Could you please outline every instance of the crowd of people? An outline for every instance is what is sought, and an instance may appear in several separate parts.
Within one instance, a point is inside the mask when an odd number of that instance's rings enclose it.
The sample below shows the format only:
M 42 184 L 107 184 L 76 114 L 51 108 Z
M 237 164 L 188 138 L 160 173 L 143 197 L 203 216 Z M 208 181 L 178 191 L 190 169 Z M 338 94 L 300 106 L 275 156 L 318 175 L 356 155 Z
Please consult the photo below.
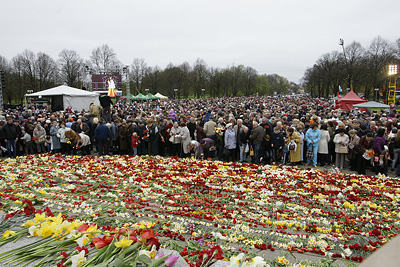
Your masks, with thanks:
M 285 164 L 298 165 L 303 164 L 316 167 L 330 165 L 342 169 L 346 167 L 363 175 L 368 170 L 387 175 L 389 168 L 393 170 L 398 166 L 396 174 L 400 175 L 400 131 L 397 130 L 400 123 L 400 113 L 395 110 L 367 112 L 356 109 L 349 111 L 335 109 L 329 100 L 317 99 L 304 95 L 293 95 L 289 96 L 273 96 L 170 100 L 127 103 L 102 100 L 100 105 L 88 104 L 88 110 L 76 111 L 69 110 L 54 112 L 48 109 L 28 106 L 0 112 L 0 140 L 3 156 L 13 157 L 37 153 L 59 153 L 67 155 L 88 155 L 99 156 L 115 154 L 124 155 L 152 155 L 186 157 L 194 156 L 198 158 L 242 162 L 251 162 L 255 164 Z

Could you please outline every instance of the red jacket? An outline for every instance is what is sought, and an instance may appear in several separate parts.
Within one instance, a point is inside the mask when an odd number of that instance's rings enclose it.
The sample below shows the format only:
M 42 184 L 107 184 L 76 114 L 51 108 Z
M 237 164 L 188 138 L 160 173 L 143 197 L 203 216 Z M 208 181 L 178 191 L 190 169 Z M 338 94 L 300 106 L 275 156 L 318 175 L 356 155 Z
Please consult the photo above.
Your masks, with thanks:
M 138 141 L 139 137 L 132 136 L 131 140 L 132 138 L 132 147 L 138 147 Z

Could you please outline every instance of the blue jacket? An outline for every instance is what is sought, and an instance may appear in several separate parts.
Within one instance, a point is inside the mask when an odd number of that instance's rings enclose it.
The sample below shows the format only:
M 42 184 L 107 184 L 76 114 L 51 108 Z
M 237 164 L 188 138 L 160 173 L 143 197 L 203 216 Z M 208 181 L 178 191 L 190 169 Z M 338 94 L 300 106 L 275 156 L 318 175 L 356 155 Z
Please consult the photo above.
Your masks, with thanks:
M 321 138 L 321 133 L 319 129 L 314 130 L 311 128 L 309 129 L 308 129 L 305 135 L 305 138 L 307 142 L 309 149 L 312 145 L 314 147 L 318 147 L 319 142 Z M 312 140 L 314 143 L 315 144 L 311 144 Z
M 94 133 L 94 139 L 97 141 L 104 141 L 110 138 L 111 134 L 110 130 L 107 126 L 103 124 L 100 124 L 95 128 Z

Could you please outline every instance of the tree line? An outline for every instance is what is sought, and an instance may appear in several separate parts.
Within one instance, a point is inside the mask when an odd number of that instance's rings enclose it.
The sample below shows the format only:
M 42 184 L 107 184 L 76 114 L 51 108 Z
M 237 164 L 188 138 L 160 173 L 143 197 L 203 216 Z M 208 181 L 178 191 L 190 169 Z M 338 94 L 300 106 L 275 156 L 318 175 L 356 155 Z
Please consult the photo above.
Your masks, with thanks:
M 89 59 L 82 58 L 76 51 L 65 49 L 60 52 L 56 60 L 46 53 L 40 52 L 36 54 L 30 50 L 26 50 L 9 60 L 0 55 L 0 69 L 4 71 L 6 84 L 3 90 L 3 97 L 5 102 L 23 103 L 25 93 L 41 91 L 62 84 L 77 88 L 90 88 L 90 75 L 97 73 L 121 73 L 122 69 L 129 72 L 128 78 L 131 94 L 146 93 L 145 89 L 154 94 L 158 92 L 173 98 L 176 90 L 179 97 L 201 97 L 205 95 L 210 97 L 229 96 L 248 96 L 260 94 L 285 93 L 298 90 L 298 85 L 277 74 L 259 74 L 254 68 L 241 65 L 233 65 L 225 68 L 209 67 L 203 59 L 197 59 L 192 65 L 187 62 L 177 65 L 171 63 L 163 69 L 158 66 L 148 66 L 143 58 L 134 58 L 130 66 L 126 68 L 117 57 L 115 51 L 106 44 L 93 49 Z M 122 88 L 125 95 L 126 84 Z
M 347 88 L 353 89 L 356 93 L 361 93 L 367 98 L 371 99 L 375 98 L 375 89 L 379 89 L 381 94 L 385 99 L 387 96 L 389 79 L 388 74 L 388 65 L 393 64 L 399 65 L 400 61 L 400 37 L 395 43 L 391 43 L 381 37 L 374 38 L 369 46 L 365 48 L 358 42 L 354 41 L 347 45 L 342 44 L 344 52 L 335 51 L 323 55 L 318 59 L 314 65 L 306 70 L 301 82 L 302 87 L 313 96 L 324 97 L 329 97 L 330 94 L 338 95 L 340 85 L 345 95 Z

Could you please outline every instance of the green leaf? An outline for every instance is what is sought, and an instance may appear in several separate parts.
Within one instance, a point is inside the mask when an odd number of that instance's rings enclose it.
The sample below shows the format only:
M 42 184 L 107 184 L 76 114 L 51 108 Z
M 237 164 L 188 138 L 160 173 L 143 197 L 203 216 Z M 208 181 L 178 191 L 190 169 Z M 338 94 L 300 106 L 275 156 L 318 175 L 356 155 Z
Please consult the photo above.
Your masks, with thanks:
M 120 259 L 122 256 L 122 258 L 126 256 L 124 255 L 129 255 L 137 251 L 140 245 L 142 245 L 142 243 L 138 242 L 124 249 L 124 250 L 120 255 Z
M 162 264 L 163 262 L 164 264 L 165 259 L 171 255 L 167 255 L 169 256 L 165 256 L 158 259 L 152 262 L 149 266 L 150 267 L 156 267 Z
M 116 258 L 116 259 L 107 265 L 110 267 L 129 267 L 130 265 L 125 264 L 125 262 L 119 258 Z
M 141 262 L 148 266 L 152 263 L 151 259 L 146 255 L 140 255 L 137 260 L 140 262 Z

